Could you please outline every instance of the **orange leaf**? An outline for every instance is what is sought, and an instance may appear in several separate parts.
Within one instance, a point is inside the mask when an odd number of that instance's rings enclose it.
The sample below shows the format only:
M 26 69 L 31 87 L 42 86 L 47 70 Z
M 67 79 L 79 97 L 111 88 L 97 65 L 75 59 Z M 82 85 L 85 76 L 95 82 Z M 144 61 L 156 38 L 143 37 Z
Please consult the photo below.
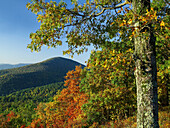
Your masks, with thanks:
M 121 9 L 120 11 L 119 9 L 117 13 L 121 13 Z

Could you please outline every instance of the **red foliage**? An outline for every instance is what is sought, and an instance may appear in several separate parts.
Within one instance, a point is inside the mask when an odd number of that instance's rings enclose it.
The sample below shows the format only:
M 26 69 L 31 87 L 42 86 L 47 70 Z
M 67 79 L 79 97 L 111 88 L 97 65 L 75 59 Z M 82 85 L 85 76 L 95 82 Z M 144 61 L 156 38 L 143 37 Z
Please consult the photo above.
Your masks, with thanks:
M 69 118 L 66 119 L 68 124 L 67 124 L 70 128 L 78 123 L 78 120 L 76 119 L 80 118 L 81 119 L 83 117 L 81 107 L 84 103 L 86 103 L 88 98 L 86 94 L 82 92 L 78 91 L 80 90 L 80 87 L 78 86 L 80 83 L 81 78 L 80 80 L 81 67 L 76 66 L 75 71 L 72 71 L 74 70 L 68 72 L 66 77 L 65 78 L 66 80 L 64 86 L 67 86 L 67 88 L 62 90 L 61 93 L 62 94 L 58 97 L 58 101 L 60 102 L 64 102 L 66 105 L 62 107 L 66 107 L 65 111 L 65 115 Z
M 27 126 L 23 125 L 19 128 L 25 128 Z
M 11 120 L 14 118 L 16 118 L 16 114 L 12 111 L 7 115 L 6 116 L 4 115 L 0 115 L 0 128 L 6 128 L 11 127 L 10 124 Z
M 84 93 L 79 91 L 81 87 L 77 86 L 80 84 L 80 80 L 81 66 L 76 66 L 75 70 L 69 71 L 65 77 L 65 82 L 64 86 L 68 87 L 64 89 L 63 89 L 60 94 L 58 94 L 55 98 L 54 96 L 54 101 L 43 105 L 44 104 L 40 104 L 37 108 L 37 115 L 38 115 L 40 119 L 39 120 L 35 120 L 30 124 L 32 125 L 26 128 L 44 128 L 44 126 L 48 128 L 54 127 L 55 128 L 65 128 L 80 127 L 85 125 L 85 123 L 82 123 L 82 120 L 85 120 L 85 116 L 83 115 L 83 111 L 81 110 L 81 106 L 85 103 L 87 102 L 88 96 Z M 44 109 L 44 105 L 46 106 Z

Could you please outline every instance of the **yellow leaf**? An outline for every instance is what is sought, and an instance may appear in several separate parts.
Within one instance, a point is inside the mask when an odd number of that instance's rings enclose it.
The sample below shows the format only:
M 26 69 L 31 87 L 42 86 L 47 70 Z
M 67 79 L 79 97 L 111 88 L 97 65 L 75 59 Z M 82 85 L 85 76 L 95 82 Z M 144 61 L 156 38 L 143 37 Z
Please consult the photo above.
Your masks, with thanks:
M 161 20 L 160 26 L 165 26 L 165 23 L 162 21 Z
M 128 22 L 128 24 L 131 24 L 132 23 L 132 19 L 131 18 Z
M 132 40 L 132 36 L 130 36 L 129 39 Z
M 146 18 L 143 18 L 142 21 L 146 21 Z
M 148 16 L 149 13 L 148 8 L 146 11 L 148 12 L 146 13 Z
M 151 6 L 151 11 L 153 11 L 154 10 Z
M 70 54 L 70 51 L 68 51 L 67 54 Z
M 119 32 L 121 36 L 123 33 L 121 30 L 120 32 Z
M 64 29 L 64 25 L 62 25 L 62 29 Z
M 133 31 L 132 34 L 133 36 L 135 33 L 135 31 Z
M 115 54 L 115 50 L 113 48 L 113 54 Z
M 126 51 L 129 52 L 133 50 L 131 48 Z

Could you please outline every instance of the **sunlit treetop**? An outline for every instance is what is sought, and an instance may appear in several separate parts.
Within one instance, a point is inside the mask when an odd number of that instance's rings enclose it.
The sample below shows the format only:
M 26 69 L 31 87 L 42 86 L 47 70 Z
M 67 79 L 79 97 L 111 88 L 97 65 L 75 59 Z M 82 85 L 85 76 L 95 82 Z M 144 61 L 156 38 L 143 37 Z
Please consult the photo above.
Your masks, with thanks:
M 83 3 L 77 0 L 71 0 L 72 6 L 68 6 L 66 2 L 61 1 L 58 3 L 54 1 L 46 2 L 43 0 L 31 0 L 33 1 L 27 4 L 27 8 L 37 15 L 37 19 L 41 24 L 39 29 L 35 33 L 31 33 L 30 37 L 33 41 L 27 46 L 33 51 L 40 51 L 42 46 L 45 45 L 49 47 L 55 47 L 58 45 L 62 45 L 62 41 L 66 36 L 69 50 L 63 52 L 63 54 L 72 54 L 76 53 L 78 54 L 82 53 L 88 50 L 86 46 L 90 46 L 92 44 L 97 48 L 103 46 L 107 46 L 111 43 L 116 42 L 124 42 L 133 41 L 132 36 L 136 35 L 135 34 L 135 26 L 140 31 L 150 23 L 154 24 L 153 27 L 153 31 L 157 32 L 157 35 L 161 36 L 165 40 L 169 39 L 169 23 L 168 25 L 169 17 L 169 2 L 162 0 L 152 0 L 152 6 L 150 10 L 145 10 L 145 13 L 141 13 L 141 15 L 137 15 L 136 13 L 132 11 L 133 6 L 130 0 L 91 0 L 93 1 L 87 0 Z M 140 21 L 140 25 L 136 26 L 134 25 L 136 21 Z M 161 33 L 164 32 L 164 35 Z

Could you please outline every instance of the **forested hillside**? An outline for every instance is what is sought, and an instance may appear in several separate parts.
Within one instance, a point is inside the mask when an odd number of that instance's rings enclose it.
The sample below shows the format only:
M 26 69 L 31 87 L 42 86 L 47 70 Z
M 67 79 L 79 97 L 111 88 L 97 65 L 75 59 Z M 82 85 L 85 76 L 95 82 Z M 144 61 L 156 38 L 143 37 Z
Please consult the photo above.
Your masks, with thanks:
M 20 115 L 20 118 L 23 123 L 26 123 L 31 122 L 34 116 L 33 116 L 35 113 L 34 107 L 35 109 L 39 103 L 42 102 L 46 102 L 53 101 L 53 98 L 60 89 L 61 91 L 64 87 L 63 82 L 57 82 L 59 83 L 54 83 L 52 84 L 39 87 L 34 87 L 26 89 L 21 90 L 16 92 L 14 92 L 6 96 L 0 96 L 0 115 L 5 115 L 9 113 L 10 113 L 10 111 L 16 112 L 15 113 Z
M 58 82 L 64 81 L 64 77 L 69 70 L 73 70 L 74 69 L 76 65 L 82 65 L 83 68 L 85 66 L 81 64 L 72 60 L 60 57 L 56 57 L 39 63 L 26 66 L 12 69 L 2 70 L 0 72 L 0 95 L 6 95 L 11 93 L 17 91 L 28 88 L 34 87 L 41 86 Z

